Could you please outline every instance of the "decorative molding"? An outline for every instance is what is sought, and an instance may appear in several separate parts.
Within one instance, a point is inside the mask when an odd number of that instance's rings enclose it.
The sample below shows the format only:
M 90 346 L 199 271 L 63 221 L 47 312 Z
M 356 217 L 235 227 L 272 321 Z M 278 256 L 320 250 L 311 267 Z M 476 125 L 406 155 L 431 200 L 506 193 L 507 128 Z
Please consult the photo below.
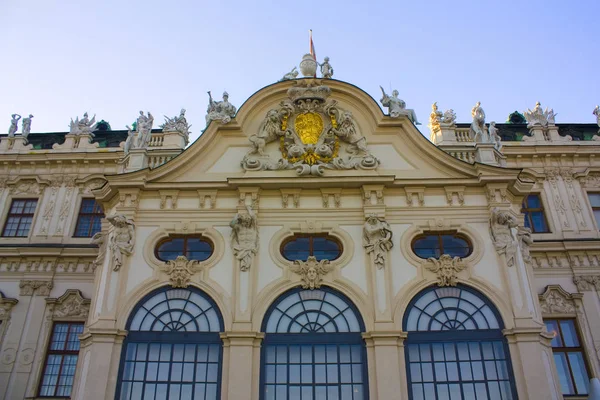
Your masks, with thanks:
M 363 185 L 361 188 L 362 193 L 363 205 L 368 207 L 369 206 L 373 206 L 377 205 L 380 206 L 385 204 L 384 199 L 384 185 Z
M 290 268 L 291 271 L 301 276 L 303 289 L 316 289 L 320 288 L 324 276 L 333 269 L 329 260 L 323 260 L 319 261 L 313 256 L 309 256 L 307 261 L 296 260 Z
M 583 296 L 580 294 L 571 294 L 567 292 L 559 285 L 548 285 L 543 294 L 538 295 L 541 309 L 543 314 L 573 314 L 577 312 L 577 306 L 574 299 L 579 299 Z
M 164 209 L 165 208 L 167 204 L 167 200 L 171 199 L 171 209 L 177 209 L 177 201 L 179 193 L 179 190 L 159 190 L 160 200 L 160 209 Z
M 217 195 L 218 191 L 216 189 L 214 190 L 197 190 L 198 197 L 199 201 L 199 208 L 202 209 L 208 208 L 213 209 L 215 208 L 216 204 Z M 207 205 L 207 198 L 208 200 L 209 208 Z
M 466 265 L 460 257 L 456 257 L 452 258 L 449 254 L 442 254 L 439 259 L 433 258 L 428 258 L 424 266 L 428 270 L 436 274 L 438 279 L 438 286 L 442 287 L 445 286 L 457 286 L 457 274 L 466 268 Z
M 35 294 L 42 296 L 48 296 L 50 292 L 53 287 L 53 282 L 49 280 L 48 281 L 42 280 L 21 280 L 19 284 L 20 292 L 20 296 L 33 296 L 35 292 Z
M 257 187 L 249 188 L 238 188 L 239 195 L 238 202 L 238 207 L 241 209 L 245 208 L 248 205 L 253 209 L 256 210 L 259 208 L 260 192 L 261 189 Z M 248 198 L 250 200 L 250 204 L 248 204 Z
M 10 317 L 11 311 L 14 306 L 18 303 L 18 300 L 13 298 L 5 298 L 1 291 L 0 294 L 0 320 L 4 321 L 9 319 Z M 0 338 L 1 340 L 1 335 Z
M 75 289 L 68 289 L 60 298 L 47 298 L 46 301 L 50 308 L 50 318 L 53 320 L 61 319 L 76 320 L 81 320 L 85 321 L 87 318 L 90 310 L 91 300 L 84 298 L 81 292 Z
M 444 188 L 446 195 L 446 199 L 447 203 L 450 207 L 454 205 L 454 195 L 456 195 L 458 202 L 459 205 L 462 206 L 464 205 L 464 195 L 465 187 L 463 186 L 458 187 L 455 186 L 451 187 L 444 187 Z
M 370 214 L 363 226 L 363 246 L 368 254 L 371 254 L 374 265 L 379 269 L 382 269 L 386 263 L 387 256 L 393 245 L 392 238 L 393 234 L 389 224 L 382 219 L 378 218 L 376 214 Z
M 331 203 L 329 198 L 333 197 L 334 202 L 333 203 L 336 209 L 341 207 L 341 196 L 342 188 L 321 188 L 323 208 L 330 208 Z
M 284 208 L 288 208 L 289 206 L 289 202 L 290 196 L 292 199 L 292 204 L 294 208 L 299 208 L 299 204 L 300 194 L 302 189 L 298 188 L 295 188 L 291 189 L 280 189 L 280 191 L 282 198 L 282 207 Z
M 29 179 L 20 179 L 16 182 L 8 185 L 10 189 L 10 194 L 14 196 L 15 195 L 40 195 L 45 185 L 39 183 L 33 178 Z
M 505 204 L 509 203 L 507 184 L 487 184 L 485 194 L 489 204 Z
M 161 268 L 161 271 L 165 272 L 169 277 L 171 282 L 171 286 L 175 288 L 187 288 L 193 275 L 201 270 L 202 268 L 197 260 L 188 260 L 185 256 L 181 255 L 174 260 L 167 261 Z
M 424 195 L 425 187 L 411 187 L 413 188 L 405 187 L 407 205 L 410 207 L 415 205 L 415 200 L 419 206 L 424 206 Z
M 577 275 L 573 277 L 573 281 L 577 287 L 578 291 L 583 291 L 600 290 L 600 275 Z

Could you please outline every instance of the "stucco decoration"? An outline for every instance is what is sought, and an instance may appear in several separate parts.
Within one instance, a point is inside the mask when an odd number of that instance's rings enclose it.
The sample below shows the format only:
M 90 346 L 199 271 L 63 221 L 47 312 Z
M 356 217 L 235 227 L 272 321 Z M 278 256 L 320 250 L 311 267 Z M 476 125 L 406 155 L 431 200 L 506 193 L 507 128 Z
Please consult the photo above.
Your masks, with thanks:
M 259 243 L 259 239 L 257 221 L 257 216 L 250 206 L 246 205 L 247 214 L 237 213 L 230 225 L 232 229 L 231 240 L 232 249 L 236 258 L 240 263 L 240 267 L 241 271 L 248 271 L 252 265 L 254 258 L 258 251 Z
M 15 195 L 24 194 L 37 195 L 41 194 L 43 187 L 36 180 L 30 179 L 24 179 L 26 180 L 21 180 L 13 185 L 11 185 L 10 194 Z
M 572 314 L 577 312 L 577 307 L 574 300 L 575 296 L 568 293 L 559 285 L 549 285 L 543 294 L 539 295 L 539 300 L 541 309 L 544 314 Z M 581 297 L 581 294 L 577 295 Z
M 298 175 L 322 176 L 326 169 L 348 170 L 353 169 L 376 169 L 380 161 L 372 155 L 368 149 L 365 137 L 359 132 L 351 112 L 339 108 L 336 100 L 327 100 L 331 92 L 330 88 L 324 85 L 318 80 L 307 79 L 299 81 L 287 93 L 289 99 L 281 102 L 278 108 L 269 110 L 257 133 L 250 136 L 249 140 L 253 147 L 241 161 L 241 166 L 248 171 L 295 169 Z M 277 161 L 267 152 L 267 146 L 273 142 L 278 142 L 279 148 Z
M 0 291 L 0 320 L 4 320 L 9 318 L 11 310 L 18 302 L 18 300 L 16 299 L 3 297 L 5 296 Z
M 490 223 L 490 231 L 491 237 L 497 252 L 506 256 L 506 261 L 508 266 L 511 267 L 515 265 L 516 259 L 517 243 L 514 236 L 513 237 L 512 229 L 517 227 L 516 219 L 507 211 L 501 211 L 497 208 L 493 208 Z
M 432 257 L 427 260 L 428 262 L 423 266 L 428 270 L 436 274 L 438 278 L 438 286 L 442 287 L 445 286 L 456 286 L 457 282 L 456 278 L 458 273 L 465 269 L 466 265 L 460 257 L 456 257 L 452 258 L 449 254 L 444 254 L 438 259 Z
M 530 228 L 524 227 L 519 226 L 517 230 L 517 237 L 519 241 L 520 245 L 521 252 L 523 257 L 523 261 L 528 264 L 532 262 L 532 258 L 530 252 L 530 247 L 533 243 L 532 233 Z
M 555 118 L 556 114 L 554 113 L 553 109 L 548 109 L 542 110 L 540 102 L 537 102 L 533 110 L 527 109 L 523 114 L 527 122 L 527 127 L 530 128 L 534 126 L 540 126 L 545 127 L 549 125 L 555 125 Z
M 333 268 L 330 264 L 330 260 L 323 260 L 319 261 L 313 256 L 309 256 L 307 260 L 308 261 L 296 260 L 290 268 L 291 271 L 301 276 L 303 289 L 316 289 L 320 288 L 324 275 L 331 271 Z
M 198 260 L 188 260 L 185 256 L 181 255 L 174 260 L 171 260 L 165 263 L 160 269 L 168 275 L 169 275 L 172 287 L 177 288 L 187 288 L 193 275 L 201 270 Z
M 32 296 L 34 293 L 41 296 L 49 296 L 50 291 L 53 287 L 53 282 L 44 280 L 21 280 L 19 284 L 20 292 L 20 296 Z
M 85 112 L 82 118 L 76 117 L 76 120 L 71 119 L 69 126 L 71 135 L 89 135 L 94 138 L 93 132 L 96 130 L 97 125 L 95 122 L 95 114 L 90 121 L 87 111 Z
M 581 291 L 600 290 L 600 275 L 579 275 L 573 277 L 573 281 L 576 285 L 578 290 Z
M 123 256 L 131 256 L 135 242 L 135 234 L 133 221 L 129 220 L 123 215 L 114 215 L 106 218 L 107 221 L 113 225 L 114 229 L 110 236 L 109 242 L 109 246 L 111 253 L 113 270 L 118 271 L 121 267 L 123 263 Z
M 207 126 L 212 121 L 217 121 L 227 125 L 235 115 L 236 111 L 236 107 L 231 104 L 228 100 L 229 96 L 227 92 L 223 93 L 223 101 L 214 101 L 212 98 L 211 93 L 212 92 L 208 91 L 209 99 L 209 104 L 207 108 L 207 113 L 205 118 Z
M 392 238 L 393 234 L 389 224 L 385 221 L 379 218 L 375 214 L 371 214 L 367 219 L 363 227 L 363 245 L 367 253 L 373 255 L 373 262 L 378 269 L 384 268 L 388 254 L 393 246 Z
M 90 241 L 90 243 L 98 246 L 98 255 L 92 263 L 92 269 L 95 270 L 98 266 L 102 264 L 105 258 L 106 250 L 107 246 L 106 239 L 106 234 L 102 232 L 98 232 L 94 234 Z
M 470 126 L 470 136 L 474 142 L 481 143 L 489 143 L 491 142 L 485 126 L 485 113 L 481 106 L 481 102 L 477 102 L 475 106 L 472 109 L 471 113 L 473 120 Z
M 86 320 L 89 313 L 91 301 L 90 299 L 85 299 L 79 290 L 69 289 L 59 298 L 49 298 L 45 300 L 50 307 L 51 316 L 52 320 L 63 319 L 71 319 Z

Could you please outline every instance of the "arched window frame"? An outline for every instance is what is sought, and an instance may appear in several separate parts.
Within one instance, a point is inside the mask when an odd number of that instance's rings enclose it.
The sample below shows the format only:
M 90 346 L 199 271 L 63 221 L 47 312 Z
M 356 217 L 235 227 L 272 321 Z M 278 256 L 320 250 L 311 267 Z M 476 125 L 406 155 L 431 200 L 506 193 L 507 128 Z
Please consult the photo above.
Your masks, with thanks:
M 296 260 L 289 259 L 285 256 L 284 249 L 287 244 L 300 238 L 309 238 L 309 256 L 313 256 L 313 238 L 325 238 L 330 241 L 336 243 L 339 249 L 339 253 L 337 257 L 327 260 L 332 261 L 337 260 L 341 258 L 344 252 L 344 248 L 341 241 L 337 238 L 333 236 L 326 233 L 316 233 L 312 234 L 300 233 L 296 233 L 286 238 L 281 242 L 279 250 L 281 255 L 286 261 L 291 262 Z M 306 261 L 305 259 L 300 261 Z
M 186 256 L 187 251 L 187 243 L 189 239 L 199 239 L 209 245 L 211 250 L 211 254 L 204 260 L 197 260 L 200 262 L 207 263 L 214 255 L 215 251 L 215 247 L 214 243 L 210 239 L 203 235 L 199 234 L 186 235 L 184 234 L 172 234 L 168 236 L 163 238 L 157 242 L 154 248 L 154 257 L 161 262 L 167 262 L 171 260 L 162 259 L 159 254 L 159 248 L 164 244 L 175 239 L 183 239 L 184 241 L 182 253 L 180 255 Z
M 460 257 L 464 259 L 470 257 L 474 251 L 473 244 L 469 237 L 463 234 L 456 231 L 425 231 L 412 238 L 410 246 L 412 251 L 417 258 L 427 261 L 428 257 L 421 257 L 415 250 L 415 243 L 419 240 L 428 236 L 437 236 L 439 245 L 442 250 L 440 256 L 444 254 L 449 254 L 443 250 L 442 236 L 451 236 L 459 238 L 465 241 L 469 248 L 469 253 L 462 257 Z M 438 256 L 433 258 L 439 258 Z

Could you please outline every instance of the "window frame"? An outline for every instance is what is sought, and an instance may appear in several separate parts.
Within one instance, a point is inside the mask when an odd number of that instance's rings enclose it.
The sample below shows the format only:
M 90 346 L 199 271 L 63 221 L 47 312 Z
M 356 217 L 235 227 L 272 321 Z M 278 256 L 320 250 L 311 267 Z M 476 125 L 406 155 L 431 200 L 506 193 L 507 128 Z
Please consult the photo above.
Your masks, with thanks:
M 60 320 L 53 320 L 48 340 L 45 351 L 44 362 L 42 366 L 37 393 L 37 397 L 44 398 L 69 398 L 72 396 L 60 396 L 56 395 L 59 386 L 58 383 L 59 382 L 63 371 L 64 363 L 64 357 L 73 355 L 77 356 L 77 363 L 79 360 L 79 355 L 81 348 L 81 343 L 77 337 L 80 346 L 77 351 L 69 350 L 52 350 L 51 348 L 55 332 L 54 331 L 57 324 L 68 324 L 68 329 L 66 335 L 64 347 L 67 345 L 72 326 L 77 325 L 85 326 L 85 321 L 74 321 L 70 320 L 66 321 Z M 45 374 L 49 359 L 51 355 L 61 355 L 63 356 L 57 378 L 57 382 L 54 388 L 54 395 L 43 395 L 42 390 Z M 75 383 L 74 381 L 71 390 L 71 395 Z M 73 379 L 77 372 L 76 370 Z M 78 366 L 76 362 L 75 367 Z
M 161 239 L 155 244 L 154 249 L 154 254 L 155 258 L 161 262 L 167 262 L 172 260 L 166 260 L 162 259 L 159 255 L 159 248 L 165 243 L 174 239 L 184 238 L 184 244 L 182 253 L 180 255 L 186 256 L 187 250 L 187 245 L 188 239 L 199 239 L 209 244 L 211 249 L 211 253 L 207 259 L 201 261 L 197 259 L 197 261 L 205 263 L 212 258 L 215 252 L 215 246 L 212 240 L 206 236 L 199 234 L 185 235 L 187 234 L 175 234 L 167 236 Z
M 11 199 L 11 202 L 9 203 L 4 222 L 2 231 L 0 237 L 8 239 L 21 239 L 30 237 L 30 235 L 34 227 L 35 223 L 35 219 L 36 213 L 38 209 L 40 198 L 38 197 L 16 197 Z M 31 224 L 26 236 L 6 236 L 6 230 L 9 220 L 12 216 L 19 216 L 20 218 L 25 217 L 31 216 Z M 16 201 L 25 201 L 26 203 L 30 201 L 36 201 L 34 212 L 30 214 L 12 214 L 11 211 L 13 206 Z M 19 223 L 17 226 L 17 233 L 19 227 L 21 223 L 21 219 L 19 219 Z
M 325 233 L 320 233 L 310 234 L 301 233 L 295 234 L 285 238 L 280 244 L 279 251 L 285 261 L 292 262 L 297 260 L 291 260 L 286 257 L 284 251 L 284 247 L 289 243 L 297 239 L 302 238 L 309 238 L 309 249 L 308 247 L 309 257 L 314 255 L 313 238 L 318 237 L 327 238 L 325 239 L 330 240 L 338 245 L 339 249 L 339 255 L 332 259 L 328 259 L 328 261 L 332 261 L 340 259 L 342 257 L 344 250 L 342 243 L 339 239 L 329 234 Z M 306 261 L 305 259 L 300 261 Z
M 597 230 L 600 230 L 600 221 L 597 220 L 595 216 L 595 211 L 600 211 L 600 206 L 594 207 L 591 202 L 590 195 L 596 195 L 600 196 L 600 192 L 590 191 L 586 191 L 586 195 L 587 201 L 591 211 L 592 211 L 592 221 L 596 223 L 596 226 Z
M 92 218 L 88 232 L 92 229 L 95 218 L 93 217 L 100 217 L 100 220 L 104 219 L 105 215 L 103 209 L 100 204 L 96 200 L 95 198 L 91 198 L 81 198 L 79 209 L 77 216 L 73 233 L 73 238 L 91 238 L 96 232 L 89 235 L 84 236 L 80 235 L 77 235 L 78 229 L 80 222 L 80 218 L 83 216 L 91 216 Z M 95 204 L 102 213 L 82 213 L 83 205 L 86 200 L 93 200 Z
M 588 377 L 588 383 L 593 375 L 589 373 L 592 371 L 589 363 L 581 328 L 577 317 L 567 317 L 565 316 L 561 317 L 543 316 L 543 321 L 545 326 L 546 321 L 556 321 L 559 331 L 560 338 L 564 346 L 564 342 L 562 328 L 559 322 L 568 320 L 573 322 L 579 345 L 578 347 L 557 347 L 551 346 L 553 356 L 556 349 L 559 349 L 555 352 L 559 353 L 580 352 L 582 356 Z M 577 391 L 573 371 L 569 357 L 566 357 L 569 370 L 569 374 L 575 391 Z M 589 392 L 585 394 L 565 394 L 561 393 L 562 396 L 568 398 L 588 396 Z M 554 358 L 553 361 L 555 363 Z
M 541 192 L 537 192 L 533 193 L 530 193 L 523 198 L 521 205 L 521 212 L 524 216 L 525 223 L 528 223 L 532 233 L 552 233 L 547 216 L 546 215 L 543 197 Z M 534 227 L 533 221 L 531 217 L 531 212 L 541 212 L 544 221 L 545 231 L 536 231 Z M 540 208 L 528 208 L 524 207 L 527 199 L 530 195 L 534 195 L 538 197 L 540 202 L 541 206 Z M 526 224 L 524 226 L 528 227 Z
M 460 258 L 464 259 L 470 257 L 474 252 L 474 248 L 473 243 L 470 238 L 466 235 L 455 230 L 448 230 L 446 231 L 424 231 L 415 236 L 411 241 L 411 251 L 421 260 L 426 260 L 430 257 L 424 258 L 417 254 L 414 247 L 417 240 L 419 240 L 428 236 L 437 236 L 438 240 L 438 244 L 441 252 L 440 256 L 446 253 L 443 248 L 443 243 L 442 236 L 452 235 L 453 237 L 457 237 L 465 241 L 469 248 L 469 253 L 465 256 Z

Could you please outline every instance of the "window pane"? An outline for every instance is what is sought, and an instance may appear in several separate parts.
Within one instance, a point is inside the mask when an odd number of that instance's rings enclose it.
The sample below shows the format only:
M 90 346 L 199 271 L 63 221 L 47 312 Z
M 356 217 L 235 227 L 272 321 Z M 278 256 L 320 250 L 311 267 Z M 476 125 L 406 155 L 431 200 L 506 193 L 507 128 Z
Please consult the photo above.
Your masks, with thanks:
M 187 252 L 186 257 L 190 260 L 195 260 L 202 261 L 206 260 L 210 257 L 212 253 L 212 249 L 211 245 L 207 241 L 200 238 L 187 238 Z
M 443 235 L 442 240 L 443 252 L 453 257 L 457 256 L 463 258 L 470 254 L 470 247 L 467 241 L 459 237 L 451 235 Z
M 339 246 L 335 241 L 328 239 L 324 237 L 313 237 L 313 254 L 319 261 L 324 259 L 331 260 L 335 260 L 340 256 L 341 250 Z
M 161 244 L 158 249 L 158 258 L 166 261 L 171 260 L 175 260 L 178 255 L 183 255 L 184 247 L 184 238 L 176 238 L 167 241 Z
M 588 388 L 589 380 L 583 357 L 582 352 L 569 352 L 568 357 L 576 387 L 577 391 L 577 394 L 588 394 Z
M 421 258 L 427 258 L 431 257 L 438 258 L 441 256 L 441 251 L 439 243 L 439 239 L 437 235 L 428 235 L 414 241 L 413 248 L 415 254 Z
M 548 332 L 554 335 L 554 337 L 551 343 L 552 347 L 561 347 L 563 346 L 558 325 L 558 322 L 554 320 L 545 320 L 545 322 L 546 328 Z
M 595 219 L 597 223 L 597 227 L 600 228 L 600 210 L 595 210 L 593 211 Z
M 600 193 L 588 193 L 589 200 L 592 207 L 600 207 Z
M 541 211 L 536 211 L 534 212 L 530 212 L 531 219 L 533 224 L 532 231 L 535 232 L 547 232 L 548 230 L 545 219 L 544 213 Z
M 309 244 L 310 238 L 306 237 L 297 237 L 284 245 L 283 248 L 282 253 L 285 258 L 291 261 L 298 260 L 306 260 L 310 254 L 309 250 L 310 242 Z
M 563 395 L 570 395 L 575 394 L 573 384 L 571 379 L 568 365 L 566 355 L 565 353 L 554 353 L 554 358 Z
M 539 195 L 535 194 L 529 194 L 525 199 L 526 208 L 542 208 L 542 205 L 541 200 Z
M 561 327 L 564 344 L 565 347 L 579 347 L 580 345 L 578 339 L 577 334 L 574 323 L 574 320 L 560 320 L 560 327 Z
M 54 397 L 69 397 L 71 393 L 78 356 L 79 346 L 79 341 L 78 337 L 83 331 L 83 323 L 66 323 L 54 323 L 52 334 L 46 357 L 46 362 L 40 388 L 40 395 Z

